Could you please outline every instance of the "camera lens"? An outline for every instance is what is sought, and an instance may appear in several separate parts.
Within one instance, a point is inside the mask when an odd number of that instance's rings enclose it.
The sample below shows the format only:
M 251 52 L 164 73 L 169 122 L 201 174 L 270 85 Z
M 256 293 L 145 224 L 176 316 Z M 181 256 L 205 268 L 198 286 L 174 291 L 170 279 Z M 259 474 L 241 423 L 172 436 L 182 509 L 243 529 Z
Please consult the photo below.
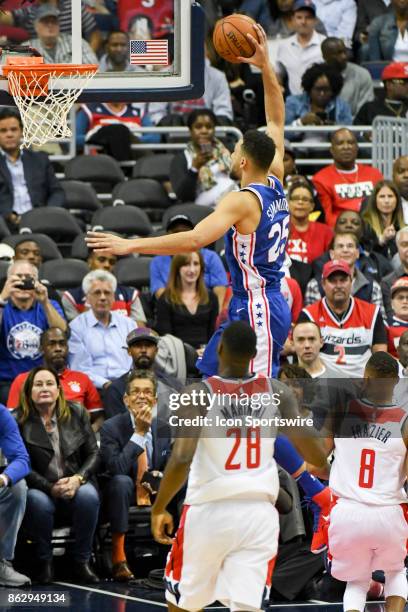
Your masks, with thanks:
M 256 98 L 256 96 L 255 92 L 251 89 L 245 89 L 242 94 L 242 97 L 244 101 L 248 103 L 252 103 L 255 102 Z

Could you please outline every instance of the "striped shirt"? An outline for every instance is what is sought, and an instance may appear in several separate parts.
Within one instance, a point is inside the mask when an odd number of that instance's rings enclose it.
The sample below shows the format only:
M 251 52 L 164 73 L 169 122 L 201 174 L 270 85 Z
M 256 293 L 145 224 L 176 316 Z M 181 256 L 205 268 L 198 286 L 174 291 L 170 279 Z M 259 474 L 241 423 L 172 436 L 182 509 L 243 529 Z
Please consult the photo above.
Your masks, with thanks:
M 39 7 L 27 7 L 12 11 L 15 25 L 23 28 L 27 30 L 31 36 L 35 36 L 36 32 L 34 26 L 34 19 L 36 11 Z M 58 19 L 61 33 L 72 33 L 72 9 L 70 0 L 59 0 L 58 7 L 60 14 Z M 82 7 L 82 36 L 88 40 L 90 35 L 97 28 L 96 22 L 92 14 L 87 11 L 85 7 Z
M 40 39 L 38 38 L 33 39 L 27 43 L 41 53 L 45 63 L 72 63 L 72 36 L 69 34 L 60 34 L 55 47 L 51 50 L 43 46 Z M 98 62 L 97 57 L 88 43 L 82 38 L 82 64 L 97 64 Z

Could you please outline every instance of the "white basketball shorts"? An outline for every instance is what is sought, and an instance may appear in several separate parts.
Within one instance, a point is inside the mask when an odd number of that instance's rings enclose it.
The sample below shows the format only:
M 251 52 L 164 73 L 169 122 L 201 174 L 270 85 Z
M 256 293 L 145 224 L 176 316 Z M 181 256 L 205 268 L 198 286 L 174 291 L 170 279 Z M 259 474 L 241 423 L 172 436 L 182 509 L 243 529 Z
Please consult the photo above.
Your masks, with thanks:
M 266 501 L 224 500 L 199 505 L 185 506 L 173 546 L 168 556 L 165 573 L 166 599 L 178 607 L 193 612 L 199 610 L 217 600 L 230 608 L 232 612 L 242 610 L 257 612 L 261 609 L 263 599 L 269 596 L 272 573 L 278 546 L 279 524 L 278 512 L 272 504 Z
M 337 579 L 343 581 L 370 580 L 372 571 L 378 570 L 389 571 L 400 571 L 404 566 L 404 561 L 407 551 L 408 525 L 401 505 L 381 506 L 368 505 L 353 501 L 340 499 L 331 510 L 328 533 L 329 549 L 329 559 L 331 555 L 331 573 Z

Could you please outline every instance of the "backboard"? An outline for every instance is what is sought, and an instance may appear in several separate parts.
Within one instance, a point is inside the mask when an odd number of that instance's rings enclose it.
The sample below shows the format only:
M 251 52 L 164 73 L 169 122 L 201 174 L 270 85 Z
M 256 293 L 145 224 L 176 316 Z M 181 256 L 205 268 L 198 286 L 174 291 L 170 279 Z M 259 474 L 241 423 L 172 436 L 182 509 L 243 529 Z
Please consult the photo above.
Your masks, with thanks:
M 204 91 L 204 15 L 200 6 L 189 0 L 76 0 L 3 0 L 2 9 L 15 9 L 0 15 L 0 47 L 9 29 L 26 31 L 25 40 L 17 42 L 35 47 L 44 57 L 46 63 L 99 64 L 98 72 L 86 87 L 78 100 L 85 102 L 108 102 L 169 101 L 200 98 Z M 0 78 L 0 104 L 13 104 L 13 99 L 7 92 L 7 80 Z M 55 36 L 55 30 L 51 31 L 53 17 L 58 23 L 60 43 L 49 47 L 48 40 Z M 111 30 L 121 30 L 124 34 L 113 35 L 109 40 L 111 44 L 96 42 L 108 37 Z M 58 15 L 45 14 L 52 3 L 59 11 Z M 62 88 L 71 87 L 68 77 L 56 86 Z M 92 48 L 98 47 L 98 58 L 94 56 Z

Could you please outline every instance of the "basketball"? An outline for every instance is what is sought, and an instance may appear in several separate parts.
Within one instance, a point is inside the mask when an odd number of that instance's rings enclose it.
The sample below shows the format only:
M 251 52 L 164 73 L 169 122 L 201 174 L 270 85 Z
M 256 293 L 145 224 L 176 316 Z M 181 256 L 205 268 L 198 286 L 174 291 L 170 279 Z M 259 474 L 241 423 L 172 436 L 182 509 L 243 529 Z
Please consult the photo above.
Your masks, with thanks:
M 224 59 L 232 63 L 239 63 L 238 57 L 251 57 L 255 51 L 254 47 L 248 39 L 246 34 L 250 34 L 257 39 L 257 33 L 253 26 L 256 22 L 250 17 L 240 14 L 233 14 L 217 21 L 213 35 L 213 40 L 214 46 L 218 54 Z

